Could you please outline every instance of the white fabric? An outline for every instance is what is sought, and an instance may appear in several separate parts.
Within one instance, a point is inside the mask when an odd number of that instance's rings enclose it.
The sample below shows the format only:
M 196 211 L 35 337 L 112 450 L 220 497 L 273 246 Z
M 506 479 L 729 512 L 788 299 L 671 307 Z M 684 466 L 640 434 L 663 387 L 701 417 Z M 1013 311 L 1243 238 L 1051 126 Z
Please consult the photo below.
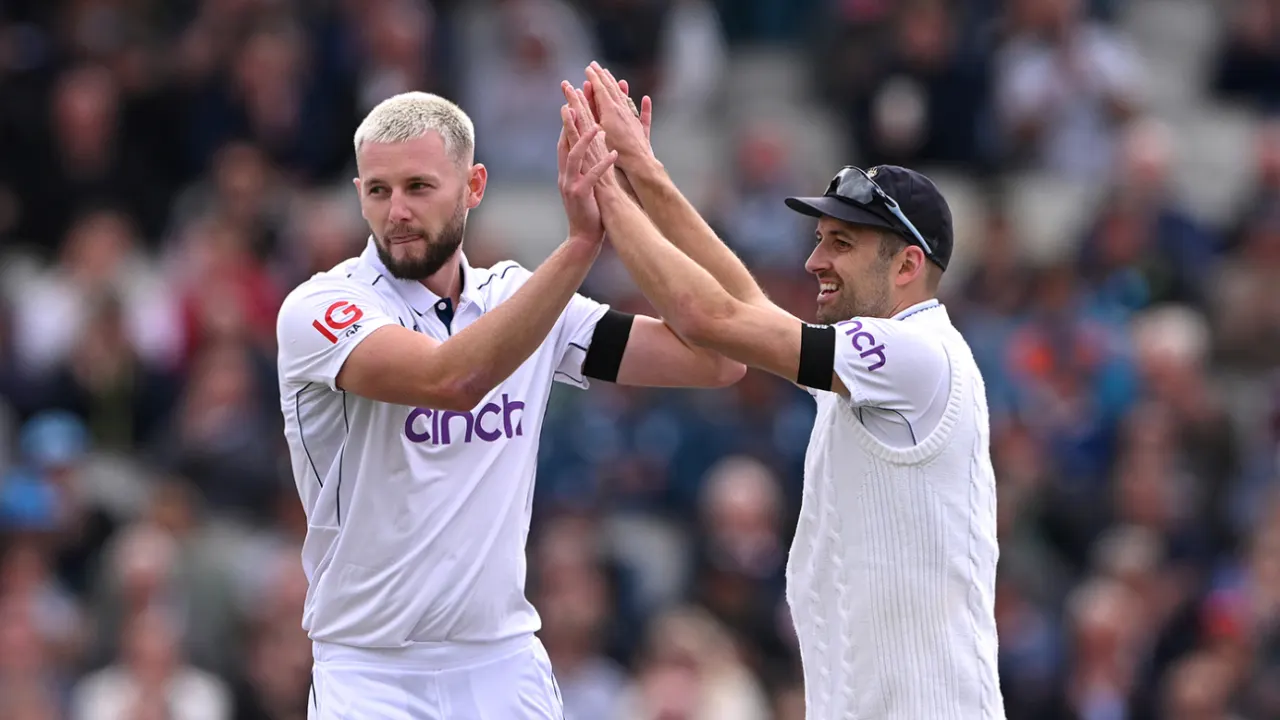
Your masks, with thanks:
M 1005 717 L 996 666 L 998 642 L 994 617 L 995 572 L 998 558 L 994 476 L 989 455 L 989 423 L 983 381 L 967 345 L 942 307 L 916 308 L 895 320 L 861 320 L 873 339 L 860 336 L 854 349 L 853 322 L 839 324 L 837 371 L 851 391 L 852 401 L 830 392 L 814 393 L 819 408 L 807 454 L 802 508 L 787 567 L 787 595 L 801 648 L 808 718 L 985 720 Z M 873 423 L 859 421 L 859 412 L 870 403 L 898 408 L 915 427 L 918 442 L 905 446 L 879 440 Z M 898 362 L 909 368 L 899 374 Z
M 545 649 L 535 637 L 504 642 L 493 657 L 476 658 L 460 667 L 439 667 L 425 661 L 414 652 L 372 651 L 321 645 L 316 648 L 307 720 L 342 720 L 373 717 L 382 720 L 458 720 L 466 718 L 508 718 L 524 720 L 562 720 L 563 705 Z
M 375 329 L 393 322 L 444 341 L 511 296 L 531 275 L 514 262 L 480 270 L 464 264 L 464 290 L 450 328 L 434 311 L 439 299 L 419 283 L 397 280 L 381 265 L 371 241 L 362 255 L 304 283 L 285 300 L 278 322 L 281 403 L 294 477 L 309 523 L 302 559 L 309 583 L 303 624 L 313 640 L 366 648 L 395 648 L 424 643 L 451 646 L 493 642 L 533 634 L 541 624 L 525 593 L 525 544 L 529 527 L 538 442 L 553 379 L 586 388 L 580 367 L 596 323 L 608 307 L 575 295 L 542 346 L 470 413 L 445 412 L 377 402 L 335 389 L 335 378 L 351 350 Z
M 143 685 L 123 667 L 114 665 L 89 675 L 79 682 L 71 694 L 72 716 L 78 720 L 115 720 L 134 716 L 146 696 Z M 178 668 L 163 688 L 164 706 L 172 720 L 228 720 L 233 716 L 232 695 L 224 683 L 215 676 L 193 668 Z
M 878 439 L 894 447 L 909 447 L 928 435 L 939 423 L 946 405 L 950 381 L 947 357 L 936 339 L 920 332 L 917 324 L 900 322 L 919 313 L 944 312 L 936 299 L 910 307 L 892 318 L 857 318 L 836 324 L 837 339 L 834 369 L 849 391 L 862 423 Z

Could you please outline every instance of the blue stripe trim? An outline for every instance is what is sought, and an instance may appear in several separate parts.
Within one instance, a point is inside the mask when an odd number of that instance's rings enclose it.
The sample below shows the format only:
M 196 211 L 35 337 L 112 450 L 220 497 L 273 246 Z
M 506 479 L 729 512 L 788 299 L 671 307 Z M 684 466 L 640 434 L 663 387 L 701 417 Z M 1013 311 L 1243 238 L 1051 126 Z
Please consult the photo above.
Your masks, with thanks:
M 298 425 L 299 436 L 303 446 L 305 453 L 312 468 L 319 486 L 323 489 L 323 480 L 306 445 L 304 432 L 300 414 L 300 395 L 305 391 L 311 387 L 313 383 L 308 383 L 303 388 L 299 389 L 295 395 L 295 415 Z
M 485 287 L 496 278 L 500 279 L 504 278 L 507 272 L 519 266 L 513 262 L 498 275 L 491 274 L 491 276 L 476 288 L 477 292 Z
M 342 473 L 345 455 L 345 447 L 349 437 L 350 428 L 347 410 L 347 394 L 344 390 L 342 396 L 343 404 L 345 435 L 339 454 L 338 465 L 338 478 L 335 496 L 337 523 L 341 527 L 341 493 Z
M 899 320 L 903 320 L 925 311 L 938 308 L 942 306 L 940 302 L 934 301 L 933 304 L 918 308 L 905 314 L 897 318 Z
M 863 415 L 863 410 L 867 407 L 871 407 L 878 410 L 896 413 L 901 417 L 908 428 L 912 441 L 912 447 L 918 445 L 918 441 L 915 433 L 914 428 L 909 420 L 902 412 L 888 408 L 884 408 L 872 406 L 857 406 L 857 413 L 859 421 L 865 427 L 866 424 Z

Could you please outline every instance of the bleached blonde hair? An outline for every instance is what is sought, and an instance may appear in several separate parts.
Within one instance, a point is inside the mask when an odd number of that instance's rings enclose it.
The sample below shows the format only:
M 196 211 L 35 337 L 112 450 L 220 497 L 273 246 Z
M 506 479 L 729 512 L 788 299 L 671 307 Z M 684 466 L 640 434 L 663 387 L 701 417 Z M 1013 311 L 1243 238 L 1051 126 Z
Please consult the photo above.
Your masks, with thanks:
M 357 154 L 365 142 L 388 143 L 408 142 L 435 130 L 442 137 L 446 153 L 457 162 L 470 165 L 474 155 L 475 133 L 473 123 L 467 114 L 453 102 L 432 93 L 413 91 L 395 95 L 382 101 L 371 110 L 358 127 L 354 136 L 354 148 Z

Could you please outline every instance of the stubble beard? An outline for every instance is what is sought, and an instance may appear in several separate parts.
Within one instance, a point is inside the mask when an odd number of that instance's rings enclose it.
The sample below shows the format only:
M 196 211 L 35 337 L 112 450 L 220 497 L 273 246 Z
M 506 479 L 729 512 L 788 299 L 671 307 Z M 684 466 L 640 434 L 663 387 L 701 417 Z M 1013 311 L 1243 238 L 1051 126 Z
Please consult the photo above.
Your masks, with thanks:
M 816 318 L 820 324 L 833 324 L 857 317 L 870 317 L 883 318 L 888 317 L 892 306 L 889 283 L 884 278 L 889 266 L 885 262 L 885 267 L 875 269 L 866 275 L 867 281 L 856 285 L 842 282 L 840 297 L 837 302 L 824 307 L 817 307 Z

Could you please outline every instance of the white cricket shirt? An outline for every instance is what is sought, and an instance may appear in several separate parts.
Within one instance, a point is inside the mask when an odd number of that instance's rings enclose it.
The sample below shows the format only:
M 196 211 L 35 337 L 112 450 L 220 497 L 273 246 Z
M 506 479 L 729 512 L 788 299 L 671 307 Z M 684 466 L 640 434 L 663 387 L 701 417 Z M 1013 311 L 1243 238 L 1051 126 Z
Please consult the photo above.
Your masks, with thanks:
M 608 307 L 576 294 L 540 348 L 468 413 L 381 403 L 337 389 L 335 379 L 349 353 L 376 329 L 394 323 L 444 341 L 511 296 L 532 274 L 512 261 L 487 269 L 473 268 L 463 259 L 463 288 L 457 310 L 417 282 L 397 280 L 382 265 L 371 239 L 362 255 L 305 281 L 285 299 L 278 320 L 280 392 L 293 473 L 309 524 L 302 559 L 309 585 L 302 624 L 314 641 L 363 648 L 404 648 L 426 644 L 490 643 L 534 634 L 541 622 L 525 595 L 526 565 L 525 545 L 530 523 L 538 442 L 553 379 L 586 388 L 580 368 L 597 322 Z
M 998 643 L 994 615 L 995 576 L 998 557 L 994 476 L 989 455 L 989 426 L 984 383 L 967 344 L 951 323 L 945 308 L 933 301 L 914 306 L 892 319 L 858 318 L 836 324 L 835 371 L 851 393 L 849 399 L 832 392 L 811 391 L 819 406 L 807 453 L 802 508 L 787 567 L 787 595 L 803 659 L 807 715 L 811 720 L 860 719 L 1000 720 L 1005 717 L 997 670 Z

